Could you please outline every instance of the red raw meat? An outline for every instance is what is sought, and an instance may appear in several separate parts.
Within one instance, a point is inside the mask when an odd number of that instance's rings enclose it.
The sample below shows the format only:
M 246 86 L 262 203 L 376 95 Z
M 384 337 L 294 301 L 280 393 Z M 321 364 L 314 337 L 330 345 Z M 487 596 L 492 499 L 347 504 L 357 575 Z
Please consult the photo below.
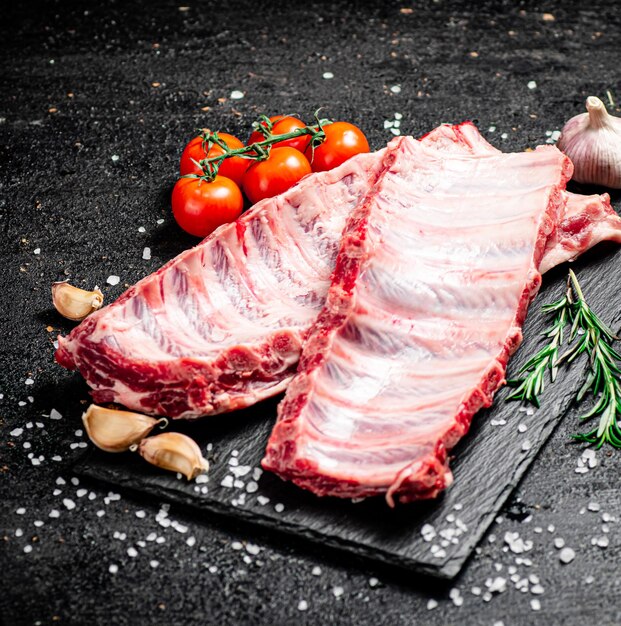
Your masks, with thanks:
M 63 367 L 79 370 L 93 390 L 92 395 L 96 402 L 117 402 L 137 411 L 188 418 L 224 412 L 247 406 L 282 391 L 295 371 L 304 337 L 324 303 L 344 224 L 349 214 L 380 174 L 385 150 L 355 157 L 332 171 L 312 174 L 280 196 L 259 202 L 234 223 L 223 226 L 194 248 L 184 252 L 153 274 L 138 282 L 115 302 L 88 317 L 66 337 L 60 337 L 56 358 Z
M 194 248 L 183 253 L 155 273 L 136 284 L 111 305 L 90 316 L 66 338 L 59 338 L 58 363 L 70 369 L 79 369 L 92 389 L 96 402 L 117 402 L 138 411 L 187 418 L 224 412 L 247 406 L 282 391 L 295 372 L 303 340 L 325 301 L 342 230 L 348 215 L 378 178 L 387 149 L 373 154 L 361 155 L 330 172 L 310 175 L 282 196 L 259 203 L 234 224 L 225 226 Z M 467 122 L 458 126 L 442 125 L 423 138 L 422 142 L 440 152 L 472 154 L 501 154 L 483 139 L 474 125 Z M 556 263 L 566 260 L 559 252 L 567 249 L 567 242 L 590 245 L 603 238 L 619 237 L 620 227 L 614 224 L 610 205 L 585 223 L 595 235 L 581 238 L 578 231 L 549 249 Z
M 572 172 L 571 161 L 551 145 L 520 154 L 443 149 L 443 138 L 432 142 L 433 148 L 407 137 L 394 140 L 385 156 L 388 165 L 367 197 L 354 210 L 345 229 L 327 301 L 305 344 L 297 375 L 289 384 L 262 466 L 319 495 L 360 498 L 384 493 L 389 503 L 434 497 L 453 481 L 446 454 L 467 431 L 474 413 L 491 403 L 495 391 L 503 383 L 507 361 L 521 342 L 521 328 L 529 304 L 542 283 L 538 269 L 547 241 L 561 217 L 565 201 L 564 187 Z

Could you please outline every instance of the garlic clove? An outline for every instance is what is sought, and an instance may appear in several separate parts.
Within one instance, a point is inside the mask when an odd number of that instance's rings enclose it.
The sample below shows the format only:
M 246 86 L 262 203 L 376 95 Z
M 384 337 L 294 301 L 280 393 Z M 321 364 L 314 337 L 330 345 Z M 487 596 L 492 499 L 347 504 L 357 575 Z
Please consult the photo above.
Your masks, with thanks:
M 92 291 L 83 290 L 72 285 L 67 282 L 55 282 L 52 286 L 52 298 L 54 306 L 59 313 L 70 320 L 80 321 L 86 317 L 91 313 L 102 307 L 104 298 L 102 292 L 96 288 Z
M 180 433 L 168 432 L 144 439 L 137 447 L 139 454 L 148 462 L 158 467 L 185 475 L 188 480 L 192 480 L 202 473 L 209 470 L 209 462 L 204 458 L 198 445 L 189 437 Z
M 574 166 L 573 180 L 580 183 L 601 185 L 610 188 L 621 188 L 621 118 L 616 117 L 609 114 L 603 102 L 595 96 L 589 96 L 586 101 L 587 112 L 575 116 L 568 121 L 563 128 L 557 146 L 561 150 L 570 158 Z
M 108 452 L 124 452 L 145 438 L 157 424 L 164 428 L 169 422 L 166 418 L 158 419 L 137 413 L 119 410 L 109 409 L 92 404 L 82 416 L 83 423 L 89 437 L 94 444 L 101 449 Z

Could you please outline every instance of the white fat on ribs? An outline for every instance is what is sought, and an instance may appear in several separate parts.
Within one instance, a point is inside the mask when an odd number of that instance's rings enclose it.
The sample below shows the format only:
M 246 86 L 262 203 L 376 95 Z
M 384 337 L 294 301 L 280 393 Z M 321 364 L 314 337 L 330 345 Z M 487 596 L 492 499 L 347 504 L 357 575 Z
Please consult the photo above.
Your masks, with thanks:
M 474 413 L 491 403 L 495 391 L 503 383 L 507 361 L 521 341 L 521 328 L 529 304 L 542 282 L 538 269 L 548 238 L 563 215 L 566 183 L 572 172 L 571 161 L 551 145 L 515 155 L 491 151 L 445 150 L 441 142 L 422 143 L 406 137 L 393 140 L 384 157 L 387 166 L 372 190 L 352 214 L 345 229 L 327 301 L 305 344 L 297 374 L 289 384 L 262 466 L 319 495 L 359 498 L 383 493 L 390 503 L 433 497 L 453 481 L 446 454 L 467 431 Z

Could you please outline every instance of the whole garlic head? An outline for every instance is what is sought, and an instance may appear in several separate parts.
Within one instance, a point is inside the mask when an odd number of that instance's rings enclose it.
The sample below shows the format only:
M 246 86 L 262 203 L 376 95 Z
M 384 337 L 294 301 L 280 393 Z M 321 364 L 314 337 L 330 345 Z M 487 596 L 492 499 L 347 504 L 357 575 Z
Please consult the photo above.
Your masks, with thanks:
M 573 180 L 582 183 L 601 185 L 610 188 L 621 188 L 621 119 L 610 115 L 607 111 L 603 102 L 595 96 L 590 96 L 586 101 L 587 112 L 575 116 L 566 123 L 563 129 L 557 145 L 571 160 L 574 165 Z

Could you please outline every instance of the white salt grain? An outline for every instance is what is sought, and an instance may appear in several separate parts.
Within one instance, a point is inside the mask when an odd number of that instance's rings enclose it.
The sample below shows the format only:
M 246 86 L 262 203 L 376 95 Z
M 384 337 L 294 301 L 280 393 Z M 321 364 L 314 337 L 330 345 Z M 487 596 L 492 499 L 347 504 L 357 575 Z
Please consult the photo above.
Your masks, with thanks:
M 245 94 L 239 90 L 235 90 L 231 92 L 230 97 L 233 100 L 238 100 L 243 99 Z
M 323 78 L 327 80 L 333 79 L 334 78 L 334 74 L 331 72 L 324 72 L 323 74 Z
M 62 418 L 62 414 L 58 411 L 56 409 L 52 408 L 49 415 L 50 419 L 56 420 L 60 420 Z
M 390 91 L 395 94 L 397 94 L 401 92 L 401 86 L 397 84 L 390 87 Z
M 334 586 L 332 590 L 333 595 L 337 598 L 343 595 L 344 591 L 344 588 L 341 586 Z
M 321 568 L 318 566 L 314 566 L 311 572 L 312 575 L 315 576 L 320 576 L 322 572 Z
M 186 543 L 189 547 L 193 547 L 196 543 L 196 538 L 193 536 L 191 536 L 186 539 Z
M 298 607 L 297 607 L 299 611 L 305 611 L 308 609 L 308 605 L 307 601 L 303 600 L 302 600 L 298 603 Z
M 146 517 L 146 514 L 144 510 L 139 510 L 135 512 L 136 517 L 142 519 Z
M 15 428 L 8 434 L 13 437 L 18 437 L 23 434 L 23 429 L 21 428 Z
M 274 507 L 275 511 L 279 513 L 283 512 L 285 508 L 283 504 L 279 503 L 277 503 Z
M 155 560 L 151 560 L 150 563 L 150 567 L 154 569 L 158 567 L 159 567 L 159 561 Z
M 26 545 L 23 549 L 24 553 L 30 553 L 33 549 L 34 548 L 30 545 Z
M 24 507 L 20 507 L 14 512 L 18 515 L 23 515 L 26 513 L 26 509 Z
M 559 557 L 562 563 L 567 564 L 571 562 L 575 557 L 575 551 L 569 547 L 565 547 L 560 551 Z
M 143 249 L 142 258 L 144 260 L 150 260 L 151 258 L 151 251 L 150 247 L 146 247 Z
M 533 599 L 530 601 L 531 609 L 534 611 L 539 611 L 541 608 L 541 602 L 537 599 Z
M 110 573 L 114 575 L 115 574 L 118 572 L 118 565 L 114 564 L 111 564 L 108 569 Z
M 429 599 L 427 603 L 427 610 L 432 610 L 438 607 L 438 602 L 434 599 Z
M 138 553 L 138 551 L 133 547 L 131 547 L 127 549 L 127 553 L 129 557 L 133 558 L 137 557 Z
M 106 281 L 109 285 L 113 286 L 117 285 L 120 281 L 120 277 L 116 275 L 109 275 Z
M 528 89 L 533 90 L 537 88 L 537 83 L 533 80 L 532 80 L 527 83 L 527 85 Z

